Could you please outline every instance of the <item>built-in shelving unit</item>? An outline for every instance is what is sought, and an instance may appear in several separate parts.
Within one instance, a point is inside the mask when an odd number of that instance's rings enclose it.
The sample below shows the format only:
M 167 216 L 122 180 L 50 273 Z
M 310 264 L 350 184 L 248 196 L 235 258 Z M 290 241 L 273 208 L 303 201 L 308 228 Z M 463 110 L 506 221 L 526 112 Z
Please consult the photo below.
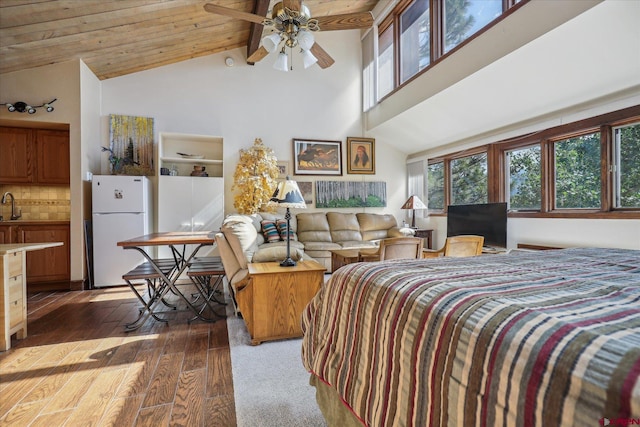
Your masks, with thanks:
M 159 136 L 159 149 L 158 175 L 161 175 L 161 169 L 166 168 L 170 170 L 175 169 L 178 176 L 190 176 L 194 170 L 194 166 L 203 166 L 210 177 L 223 177 L 223 138 L 212 136 L 196 135 L 161 132 Z M 182 153 L 197 156 L 202 156 L 202 158 L 197 158 L 182 156 L 177 153 Z

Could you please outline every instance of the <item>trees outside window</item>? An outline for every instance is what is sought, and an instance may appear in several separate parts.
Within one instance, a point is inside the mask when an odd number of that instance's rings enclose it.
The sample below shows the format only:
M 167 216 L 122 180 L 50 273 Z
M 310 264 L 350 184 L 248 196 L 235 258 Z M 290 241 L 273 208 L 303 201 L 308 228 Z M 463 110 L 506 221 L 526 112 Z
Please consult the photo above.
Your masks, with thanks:
M 430 33 L 429 0 L 416 0 L 402 14 L 400 18 L 400 29 L 401 33 L 400 38 L 401 71 L 402 83 L 423 69 L 430 64 Z
M 444 198 L 445 194 L 444 177 L 444 161 L 439 162 L 428 165 L 427 175 L 428 190 L 427 194 L 428 200 L 427 204 L 429 211 L 443 211 L 445 206 Z
M 599 208 L 601 204 L 600 147 L 600 132 L 595 132 L 589 134 L 561 140 L 554 143 L 555 185 L 555 208 L 559 209 L 578 208 Z
M 455 47 L 502 14 L 502 0 L 445 0 L 444 5 L 444 35 L 445 45 L 444 52 L 447 52 Z
M 451 204 L 459 205 L 462 204 L 474 204 L 487 203 L 488 197 L 487 152 L 451 160 Z
M 540 210 L 541 206 L 541 160 L 540 145 L 511 150 L 506 152 L 507 187 L 508 205 L 510 210 Z
M 614 206 L 617 208 L 640 208 L 640 123 L 636 123 L 631 125 L 620 127 L 614 129 L 614 160 L 615 168 L 613 168 L 615 186 L 615 201 Z

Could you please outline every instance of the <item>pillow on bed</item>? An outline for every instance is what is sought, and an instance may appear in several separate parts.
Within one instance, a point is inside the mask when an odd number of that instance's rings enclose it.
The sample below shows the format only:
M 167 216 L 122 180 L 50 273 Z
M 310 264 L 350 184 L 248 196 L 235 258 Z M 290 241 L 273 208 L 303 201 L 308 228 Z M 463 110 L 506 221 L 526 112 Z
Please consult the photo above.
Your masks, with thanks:
M 274 221 L 266 220 L 261 221 L 262 232 L 267 242 L 270 243 L 276 242 L 281 240 L 279 232 Z
M 287 221 L 283 219 L 280 219 L 276 221 L 276 226 L 279 233 L 280 238 L 284 241 L 288 240 L 287 239 Z M 293 228 L 294 227 L 291 227 L 289 232 L 290 236 L 290 240 L 294 241 L 297 240 L 297 237 Z

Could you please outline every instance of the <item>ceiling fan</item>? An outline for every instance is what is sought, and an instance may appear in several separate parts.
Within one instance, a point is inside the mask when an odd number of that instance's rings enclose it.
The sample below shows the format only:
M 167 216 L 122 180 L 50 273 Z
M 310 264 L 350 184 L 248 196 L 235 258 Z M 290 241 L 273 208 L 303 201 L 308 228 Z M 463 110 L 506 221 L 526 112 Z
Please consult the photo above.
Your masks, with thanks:
M 312 18 L 309 9 L 299 0 L 284 0 L 276 3 L 273 7 L 270 18 L 221 6 L 211 3 L 204 4 L 204 9 L 208 12 L 239 19 L 274 28 L 274 32 L 264 37 L 260 47 L 247 58 L 247 62 L 258 62 L 282 44 L 282 48 L 274 65 L 276 69 L 287 71 L 287 59 L 285 48 L 301 47 L 303 55 L 303 62 L 305 68 L 317 62 L 321 68 L 326 68 L 332 65 L 335 61 L 314 39 L 312 32 L 368 28 L 373 25 L 373 17 L 371 12 L 358 12 Z

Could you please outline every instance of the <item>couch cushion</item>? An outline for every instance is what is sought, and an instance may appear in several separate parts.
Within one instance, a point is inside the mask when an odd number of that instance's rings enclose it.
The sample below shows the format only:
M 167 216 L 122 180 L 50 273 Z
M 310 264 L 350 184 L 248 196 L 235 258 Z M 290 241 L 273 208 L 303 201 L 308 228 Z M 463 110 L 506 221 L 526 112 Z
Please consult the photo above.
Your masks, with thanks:
M 258 232 L 250 216 L 242 215 L 232 215 L 224 219 L 221 230 L 234 253 L 242 269 L 247 269 L 247 263 L 251 262 L 254 253 L 258 247 Z
M 270 220 L 261 220 L 261 230 L 266 242 L 271 243 L 280 241 L 281 239 L 279 232 L 274 221 Z
M 388 237 L 388 230 L 398 225 L 397 224 L 395 217 L 390 214 L 357 213 L 356 216 L 358 220 L 363 240 L 376 240 L 383 239 Z
M 355 214 L 351 213 L 327 212 L 326 216 L 330 227 L 332 240 L 333 242 L 354 241 L 362 241 L 362 235 L 360 229 L 360 225 Z
M 264 247 L 254 253 L 253 257 L 252 262 L 256 263 L 259 262 L 264 262 L 283 261 L 286 257 L 286 246 L 274 246 L 272 247 Z M 290 256 L 295 262 L 303 258 L 304 252 L 300 248 L 296 248 L 290 247 Z
M 328 221 L 324 212 L 317 212 L 315 213 L 299 213 L 296 215 L 297 223 L 297 232 L 298 240 L 302 242 L 331 242 L 331 235 Z

